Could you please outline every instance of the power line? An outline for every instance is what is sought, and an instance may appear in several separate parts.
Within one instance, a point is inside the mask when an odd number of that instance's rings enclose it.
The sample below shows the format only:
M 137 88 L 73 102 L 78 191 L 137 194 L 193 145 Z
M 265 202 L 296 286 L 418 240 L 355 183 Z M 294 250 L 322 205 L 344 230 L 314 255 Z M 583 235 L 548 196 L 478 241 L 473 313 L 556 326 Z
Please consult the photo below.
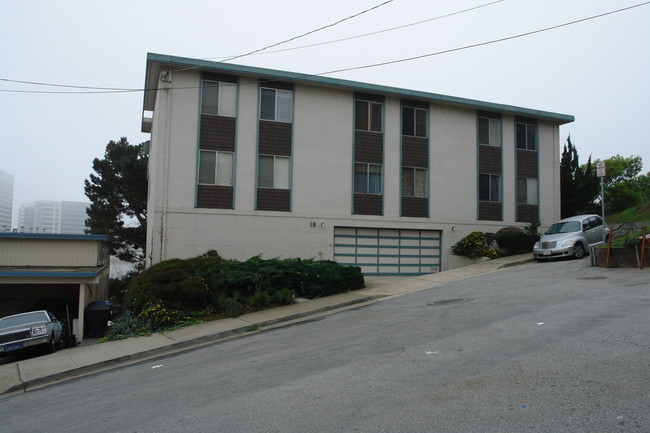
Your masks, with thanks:
M 259 55 L 283 52 L 302 49 L 325 45 L 357 39 L 384 33 L 414 26 L 449 17 L 500 3 L 506 0 L 497 0 L 488 3 L 454 12 L 411 23 L 389 28 L 363 34 L 343 38 L 327 41 L 294 47 L 267 51 L 263 53 L 256 53 L 252 55 Z M 212 57 L 204 58 L 204 60 L 211 60 L 224 59 L 230 56 L 224 56 L 222 57 Z
M 339 20 L 335 22 L 294 37 L 272 44 L 259 49 L 257 49 L 245 54 L 237 55 L 221 61 L 226 62 L 239 58 L 251 55 L 279 45 L 287 43 L 306 36 L 328 28 L 332 27 L 349 20 L 379 8 L 394 1 L 395 0 L 387 0 L 380 4 L 367 9 Z
M 453 52 L 464 50 L 511 40 L 547 31 L 556 29 L 583 22 L 625 11 L 650 4 L 650 1 L 627 7 L 592 16 L 549 27 L 544 28 L 516 35 L 474 44 L 445 50 L 412 57 L 383 62 L 354 67 L 346 68 L 315 74 L 309 74 L 312 76 L 319 76 L 337 73 L 371 68 L 393 64 L 406 62 Z
M 650 0 L 642 3 L 592 16 L 520 34 L 464 46 L 407 58 L 341 69 L 314 74 L 305 74 L 293 78 L 297 80 L 309 77 L 327 75 L 347 71 L 365 69 L 393 64 L 406 62 L 449 53 L 511 40 L 564 27 L 610 15 L 633 9 L 650 4 Z M 124 88 L 113 88 L 80 86 L 53 84 L 5 79 L 0 77 L 0 81 L 46 86 L 61 87 L 83 89 L 92 89 L 92 91 L 82 90 L 78 92 L 52 91 L 38 91 L 10 90 L 0 89 L 0 92 L 32 93 L 51 94 L 49 93 L 72 94 L 113 93 L 118 93 L 151 91 L 160 90 L 157 88 L 130 89 Z M 200 86 L 190 86 L 171 88 L 176 90 L 197 88 Z
M 39 82 L 6 79 L 4 78 L 0 78 L 0 81 L 10 82 L 23 84 L 36 85 L 42 85 L 54 87 L 70 88 L 83 89 L 100 90 L 113 91 L 140 91 L 143 89 L 130 89 L 122 88 L 104 87 L 84 86 L 72 85 L 54 84 L 50 84 Z

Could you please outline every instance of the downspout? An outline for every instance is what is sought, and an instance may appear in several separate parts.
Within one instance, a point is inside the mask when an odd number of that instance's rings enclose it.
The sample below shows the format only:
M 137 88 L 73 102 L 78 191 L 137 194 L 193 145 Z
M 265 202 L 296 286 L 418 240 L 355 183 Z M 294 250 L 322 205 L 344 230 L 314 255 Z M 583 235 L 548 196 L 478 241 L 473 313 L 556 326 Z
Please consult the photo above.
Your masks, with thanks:
M 165 91 L 166 99 L 166 116 L 165 123 L 166 127 L 164 145 L 164 158 L 163 181 L 163 199 L 160 226 L 160 252 L 159 261 L 165 260 L 166 244 L 165 236 L 167 219 L 168 205 L 169 164 L 170 155 L 171 113 L 171 91 L 172 75 L 170 70 L 165 70 L 161 72 L 160 78 L 161 88 Z

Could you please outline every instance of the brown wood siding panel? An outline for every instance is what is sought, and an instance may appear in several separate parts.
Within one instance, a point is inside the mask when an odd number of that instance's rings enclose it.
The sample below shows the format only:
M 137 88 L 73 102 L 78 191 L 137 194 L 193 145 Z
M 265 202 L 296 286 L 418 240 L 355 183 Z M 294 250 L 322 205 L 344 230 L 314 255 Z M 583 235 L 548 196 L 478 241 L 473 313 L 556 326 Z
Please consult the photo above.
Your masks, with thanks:
M 205 80 L 222 82 L 231 83 L 238 83 L 238 77 L 236 76 L 224 74 L 205 72 L 203 72 L 202 77 Z
M 201 115 L 200 140 L 200 149 L 206 149 L 224 151 L 234 152 L 235 146 L 235 138 L 236 118 L 208 115 Z
M 536 178 L 538 177 L 538 160 L 537 162 L 538 153 L 535 151 L 521 150 L 521 149 L 517 151 L 517 177 Z
M 415 137 L 410 137 L 402 136 L 402 166 L 412 167 L 427 168 L 428 166 L 429 155 L 428 144 L 428 139 Z
M 532 222 L 538 220 L 538 205 L 517 204 L 517 222 Z
M 364 194 L 358 194 L 354 193 L 354 214 L 367 215 L 383 215 L 382 202 L 382 195 Z
M 259 123 L 259 154 L 287 156 L 291 156 L 291 149 L 292 127 L 292 123 L 272 122 L 260 120 Z
M 383 103 L 384 101 L 384 96 L 371 94 L 356 92 L 355 91 L 354 97 L 358 100 L 362 100 L 374 102 Z
M 402 106 L 417 108 L 428 110 L 429 106 L 429 102 L 424 101 L 410 100 L 402 100 L 401 103 Z
M 491 202 L 479 202 L 479 220 L 502 221 L 501 208 L 501 203 Z
M 402 216 L 407 217 L 417 217 L 428 218 L 428 199 L 419 197 L 402 197 Z
M 197 208 L 210 208 L 229 209 L 233 209 L 233 187 L 229 186 L 207 185 L 198 185 L 197 204 Z
M 258 210 L 275 211 L 290 212 L 290 190 L 279 189 L 257 188 L 257 204 L 256 209 Z
M 259 81 L 260 87 L 261 87 L 285 90 L 293 91 L 294 87 L 293 83 L 283 82 L 277 81 L 261 80 Z
M 383 164 L 383 133 L 374 133 L 363 131 L 355 131 L 355 162 L 362 162 L 378 164 Z
M 499 147 L 479 145 L 479 173 L 484 174 L 502 174 L 502 167 L 501 148 Z

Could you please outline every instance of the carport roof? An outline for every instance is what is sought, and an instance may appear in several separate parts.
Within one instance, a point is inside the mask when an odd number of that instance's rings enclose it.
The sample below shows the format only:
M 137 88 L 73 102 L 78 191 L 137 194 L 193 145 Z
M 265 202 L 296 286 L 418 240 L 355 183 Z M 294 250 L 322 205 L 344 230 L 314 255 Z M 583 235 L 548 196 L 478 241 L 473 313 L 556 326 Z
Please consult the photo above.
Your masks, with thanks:
M 89 278 L 93 279 L 99 276 L 106 268 L 106 266 L 92 267 L 38 267 L 30 266 L 14 267 L 0 266 L 0 277 L 26 277 L 67 278 Z
M 104 241 L 109 241 L 111 236 L 105 235 L 74 234 L 62 234 L 40 233 L 22 233 L 6 232 L 4 233 L 0 233 L 0 238 L 13 239 L 52 239 L 75 240 Z

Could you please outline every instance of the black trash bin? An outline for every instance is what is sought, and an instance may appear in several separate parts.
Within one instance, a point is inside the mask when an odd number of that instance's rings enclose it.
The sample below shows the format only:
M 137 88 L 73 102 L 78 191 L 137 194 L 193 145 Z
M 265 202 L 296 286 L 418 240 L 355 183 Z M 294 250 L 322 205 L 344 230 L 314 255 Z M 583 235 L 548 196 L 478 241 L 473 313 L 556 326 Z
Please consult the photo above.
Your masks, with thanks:
M 104 336 L 107 328 L 108 322 L 111 318 L 112 314 L 113 303 L 110 301 L 93 301 L 85 308 L 84 329 L 84 338 L 100 338 Z

